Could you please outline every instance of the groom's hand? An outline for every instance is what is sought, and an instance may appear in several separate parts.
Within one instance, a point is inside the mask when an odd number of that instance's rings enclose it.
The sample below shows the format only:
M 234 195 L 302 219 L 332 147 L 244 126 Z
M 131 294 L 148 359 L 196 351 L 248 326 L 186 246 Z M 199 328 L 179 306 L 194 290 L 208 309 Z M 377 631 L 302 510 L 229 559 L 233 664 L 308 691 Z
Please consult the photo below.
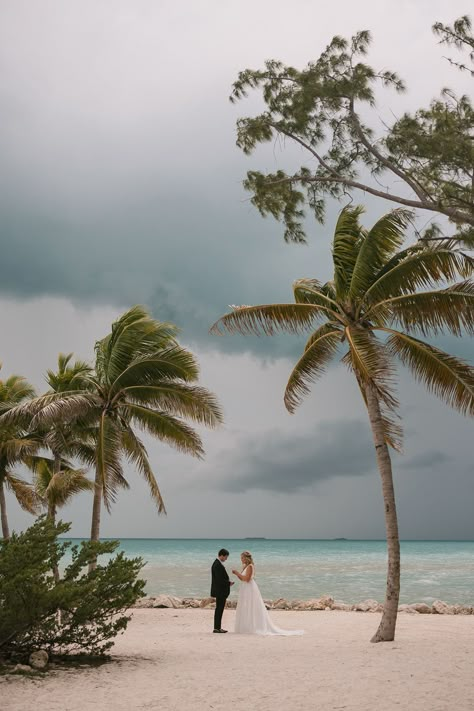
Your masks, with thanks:
M 235 584 L 234 580 L 233 582 L 232 580 L 230 583 L 231 586 Z

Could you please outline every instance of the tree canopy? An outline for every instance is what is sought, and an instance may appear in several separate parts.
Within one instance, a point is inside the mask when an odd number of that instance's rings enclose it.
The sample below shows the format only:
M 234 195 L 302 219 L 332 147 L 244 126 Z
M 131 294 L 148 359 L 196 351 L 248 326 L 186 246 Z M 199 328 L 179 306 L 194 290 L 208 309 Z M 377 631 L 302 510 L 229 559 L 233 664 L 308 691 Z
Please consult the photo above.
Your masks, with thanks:
M 453 223 L 455 236 L 467 243 L 474 243 L 474 108 L 470 98 L 447 88 L 427 106 L 401 116 L 390 125 L 381 125 L 378 131 L 369 123 L 376 106 L 377 85 L 403 93 L 406 84 L 395 72 L 373 68 L 364 61 L 372 40 L 370 32 L 361 30 L 350 39 L 335 36 L 318 59 L 310 62 L 302 71 L 272 59 L 260 70 L 247 69 L 239 73 L 230 98 L 234 102 L 245 97 L 250 90 L 260 89 L 265 105 L 264 111 L 257 116 L 241 118 L 237 120 L 237 145 L 248 155 L 259 145 L 277 139 L 289 140 L 304 149 L 304 162 L 295 173 L 249 171 L 243 185 L 252 195 L 252 202 L 264 216 L 271 215 L 284 224 L 286 242 L 306 242 L 303 223 L 306 205 L 320 223 L 324 222 L 327 197 L 340 199 L 356 190 L 411 208 L 422 209 L 445 216 Z M 467 64 L 450 59 L 451 64 L 464 71 L 472 71 L 468 65 L 474 62 L 474 39 L 469 18 L 461 17 L 451 26 L 435 23 L 433 30 L 443 44 L 468 52 Z

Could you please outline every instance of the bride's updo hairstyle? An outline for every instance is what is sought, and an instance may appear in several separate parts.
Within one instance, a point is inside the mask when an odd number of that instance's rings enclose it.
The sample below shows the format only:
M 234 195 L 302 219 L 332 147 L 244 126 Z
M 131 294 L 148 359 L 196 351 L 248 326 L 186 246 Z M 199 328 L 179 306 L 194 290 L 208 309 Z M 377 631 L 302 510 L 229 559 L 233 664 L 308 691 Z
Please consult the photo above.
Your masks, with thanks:
M 243 551 L 241 555 L 246 565 L 249 565 L 254 563 L 253 560 L 251 553 L 248 551 Z

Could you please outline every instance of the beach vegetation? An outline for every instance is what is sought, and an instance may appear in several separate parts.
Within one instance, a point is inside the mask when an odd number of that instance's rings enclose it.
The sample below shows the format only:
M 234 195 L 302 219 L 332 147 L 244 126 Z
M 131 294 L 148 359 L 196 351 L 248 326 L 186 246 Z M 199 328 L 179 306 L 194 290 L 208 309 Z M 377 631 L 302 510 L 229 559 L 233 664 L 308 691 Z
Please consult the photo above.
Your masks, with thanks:
M 70 525 L 62 522 L 55 523 L 44 514 L 29 528 L 20 534 L 12 533 L 9 540 L 0 541 L 0 658 L 5 661 L 26 662 L 33 651 L 45 650 L 49 656 L 82 654 L 97 656 L 105 655 L 113 645 L 116 637 L 126 629 L 130 616 L 127 612 L 144 593 L 145 581 L 138 577 L 144 562 L 139 558 L 126 558 L 122 552 L 116 553 L 118 541 L 86 542 L 76 545 L 60 538 L 69 531 Z M 66 552 L 70 552 L 70 562 L 66 565 L 61 581 L 56 580 L 52 572 L 60 563 Z M 93 571 L 87 572 L 88 563 L 106 555 L 107 561 L 97 565 Z

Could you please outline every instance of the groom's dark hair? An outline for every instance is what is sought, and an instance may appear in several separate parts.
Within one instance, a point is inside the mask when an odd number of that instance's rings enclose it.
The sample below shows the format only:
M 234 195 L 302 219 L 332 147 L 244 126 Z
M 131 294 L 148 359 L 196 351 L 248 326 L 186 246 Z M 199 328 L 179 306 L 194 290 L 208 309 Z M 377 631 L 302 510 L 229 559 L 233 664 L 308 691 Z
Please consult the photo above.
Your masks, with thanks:
M 223 556 L 229 556 L 229 551 L 224 548 L 221 548 L 218 553 L 218 557 Z

